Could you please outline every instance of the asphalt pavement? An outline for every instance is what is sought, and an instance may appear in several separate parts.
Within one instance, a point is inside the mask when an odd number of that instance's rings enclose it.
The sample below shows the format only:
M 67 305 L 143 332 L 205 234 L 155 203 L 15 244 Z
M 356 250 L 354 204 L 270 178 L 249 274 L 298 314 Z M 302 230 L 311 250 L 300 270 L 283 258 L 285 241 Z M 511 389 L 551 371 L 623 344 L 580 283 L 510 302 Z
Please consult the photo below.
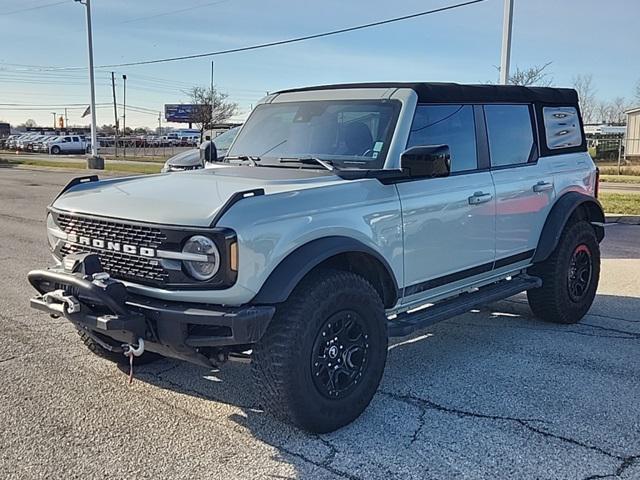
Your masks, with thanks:
M 462 479 L 549 479 L 640 478 L 640 226 L 607 225 L 601 281 L 596 302 L 581 324 L 567 326 L 543 323 L 533 319 L 522 295 L 443 322 L 391 348 L 383 381 L 369 408 L 355 423 L 329 435 L 309 435 L 276 421 L 260 409 L 247 364 L 226 364 L 218 372 L 168 359 L 137 368 L 134 383 L 129 387 L 125 372 L 85 350 L 70 323 L 29 309 L 28 300 L 33 292 L 25 278 L 28 271 L 49 264 L 44 221 L 45 207 L 74 172 L 0 168 L 0 469 L 3 478 L 163 478 Z
M 635 184 L 631 183 L 609 182 L 601 182 L 599 186 L 601 190 L 606 191 L 612 193 L 635 193 L 640 194 L 640 183 Z

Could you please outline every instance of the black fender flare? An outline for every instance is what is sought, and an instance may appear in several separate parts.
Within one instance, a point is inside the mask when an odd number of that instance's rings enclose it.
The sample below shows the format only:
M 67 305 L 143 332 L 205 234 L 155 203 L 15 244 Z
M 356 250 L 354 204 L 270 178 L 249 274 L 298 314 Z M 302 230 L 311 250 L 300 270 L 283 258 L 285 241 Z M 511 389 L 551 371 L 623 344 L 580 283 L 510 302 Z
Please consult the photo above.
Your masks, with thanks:
M 351 253 L 357 253 L 368 254 L 382 265 L 393 282 L 395 299 L 399 298 L 399 291 L 396 278 L 390 266 L 384 257 L 372 248 L 353 238 L 341 236 L 330 236 L 313 240 L 297 248 L 281 261 L 268 277 L 257 294 L 252 300 L 251 304 L 274 304 L 286 301 L 289 296 L 298 284 L 311 270 L 330 258 L 340 254 Z
M 581 206 L 586 207 L 588 214 L 588 221 L 594 225 L 599 243 L 604 237 L 604 226 L 605 219 L 604 212 L 600 203 L 596 198 L 579 192 L 572 191 L 561 196 L 554 204 L 544 224 L 533 260 L 534 263 L 541 262 L 548 258 L 555 249 L 559 241 L 561 235 L 570 217 Z

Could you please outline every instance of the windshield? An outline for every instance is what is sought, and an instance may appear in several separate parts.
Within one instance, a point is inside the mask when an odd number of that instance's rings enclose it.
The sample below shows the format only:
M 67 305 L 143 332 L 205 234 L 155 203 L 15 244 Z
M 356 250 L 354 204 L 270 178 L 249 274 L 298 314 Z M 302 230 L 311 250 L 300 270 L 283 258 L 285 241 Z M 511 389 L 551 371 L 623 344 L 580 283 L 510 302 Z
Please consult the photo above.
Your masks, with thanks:
M 227 150 L 230 146 L 235 138 L 238 132 L 240 127 L 235 127 L 219 135 L 213 139 L 214 144 L 218 150 Z
M 310 101 L 263 104 L 256 108 L 238 135 L 228 156 L 232 157 L 247 156 L 260 158 L 261 163 L 280 164 L 280 159 L 305 158 L 314 157 L 330 161 L 340 168 L 353 168 L 374 169 L 382 167 L 387 153 L 400 107 L 399 102 L 386 100 L 348 100 L 346 101 Z M 305 168 L 323 168 L 308 164 Z

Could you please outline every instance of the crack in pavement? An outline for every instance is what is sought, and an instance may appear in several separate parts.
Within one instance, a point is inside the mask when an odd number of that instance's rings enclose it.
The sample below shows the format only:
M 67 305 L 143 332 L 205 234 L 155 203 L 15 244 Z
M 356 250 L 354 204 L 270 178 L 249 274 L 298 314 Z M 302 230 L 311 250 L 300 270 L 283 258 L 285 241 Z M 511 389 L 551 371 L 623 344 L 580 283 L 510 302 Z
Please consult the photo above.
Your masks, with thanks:
M 362 480 L 361 477 L 352 474 L 338 469 L 331 465 L 332 459 L 329 463 L 326 459 L 321 462 L 316 461 L 307 457 L 304 455 L 290 450 L 282 446 L 277 446 L 276 448 L 289 455 L 300 459 L 317 467 L 325 470 L 341 478 L 345 478 L 349 480 Z
M 624 330 L 617 329 L 613 328 L 600 326 L 587 323 L 583 323 L 579 325 L 581 325 L 600 330 L 613 332 L 618 333 L 630 336 L 627 338 L 640 339 L 640 333 L 636 332 L 631 332 Z
M 584 478 L 583 480 L 594 480 L 608 478 L 618 478 L 639 459 L 640 459 L 640 455 L 626 457 L 621 459 L 621 463 L 613 474 L 595 474 Z
M 585 316 L 592 316 L 604 318 L 612 320 L 627 322 L 632 323 L 640 323 L 640 320 L 635 320 L 619 317 L 588 312 Z M 520 301 L 509 299 L 505 299 L 501 301 L 503 302 L 510 303 L 514 304 L 527 306 L 529 304 L 525 301 Z
M 3 363 L 8 362 L 17 358 L 16 356 L 12 356 L 4 359 L 0 359 L 0 363 Z
M 565 329 L 556 329 L 529 327 L 514 325 L 477 324 L 473 323 L 451 323 L 450 325 L 461 327 L 467 327 L 488 328 L 486 327 L 497 328 L 519 329 L 543 332 L 547 332 L 569 334 L 600 338 L 607 338 L 631 340 L 635 340 L 640 339 L 640 333 L 633 332 L 605 327 L 602 327 L 586 323 L 576 324 L 577 327 L 582 326 L 618 333 L 620 335 L 606 335 L 584 332 L 584 331 Z
M 419 408 L 424 412 L 428 409 L 430 409 L 464 417 L 468 417 L 506 421 L 510 421 L 518 424 L 528 430 L 546 438 L 550 438 L 582 448 L 594 451 L 610 458 L 619 460 L 621 463 L 614 474 L 602 476 L 594 475 L 583 480 L 590 480 L 615 476 L 619 477 L 623 472 L 634 464 L 640 457 L 640 455 L 623 456 L 612 453 L 600 447 L 588 444 L 566 436 L 552 433 L 532 425 L 528 422 L 549 423 L 543 420 L 513 417 L 485 414 L 448 407 L 438 404 L 432 401 L 411 395 L 402 395 L 390 392 L 380 390 L 378 393 L 393 399 Z M 412 437 L 416 438 L 420 430 L 424 425 L 423 421 Z

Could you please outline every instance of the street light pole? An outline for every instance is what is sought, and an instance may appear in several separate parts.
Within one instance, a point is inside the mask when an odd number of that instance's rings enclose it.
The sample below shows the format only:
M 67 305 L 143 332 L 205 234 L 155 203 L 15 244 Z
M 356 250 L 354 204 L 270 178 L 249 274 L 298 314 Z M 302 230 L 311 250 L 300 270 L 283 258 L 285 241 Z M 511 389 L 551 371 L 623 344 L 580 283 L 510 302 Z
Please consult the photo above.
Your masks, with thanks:
M 94 75 L 93 52 L 92 27 L 91 16 L 91 0 L 74 0 L 77 2 L 83 4 L 86 8 L 87 29 L 88 51 L 90 90 L 91 135 L 91 155 L 87 160 L 87 167 L 94 169 L 104 169 L 104 160 L 98 156 L 98 150 L 95 100 L 95 80 Z
M 502 41 L 501 61 L 500 72 L 500 84 L 505 85 L 509 84 L 509 73 L 510 67 L 511 47 L 513 16 L 513 0 L 504 0 L 503 34 Z
M 123 156 L 127 157 L 126 156 L 126 83 L 127 77 L 124 73 L 122 76 L 123 82 L 123 134 Z
M 51 112 L 51 113 L 53 116 L 53 128 L 55 131 L 56 127 L 56 121 L 57 113 L 55 112 Z

